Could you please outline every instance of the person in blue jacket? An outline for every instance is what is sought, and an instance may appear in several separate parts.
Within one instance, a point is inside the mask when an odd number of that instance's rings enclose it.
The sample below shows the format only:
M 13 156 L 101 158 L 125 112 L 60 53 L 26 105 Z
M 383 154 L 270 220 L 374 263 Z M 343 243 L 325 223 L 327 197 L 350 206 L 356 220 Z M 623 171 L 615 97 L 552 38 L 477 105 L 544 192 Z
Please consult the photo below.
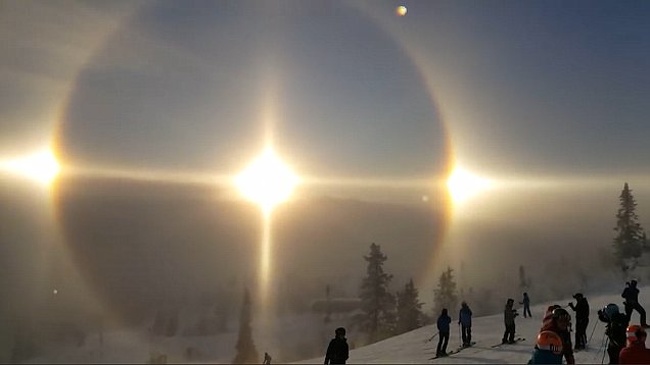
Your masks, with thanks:
M 447 356 L 446 348 L 447 348 L 450 332 L 450 328 L 451 318 L 448 314 L 448 310 L 445 308 L 443 308 L 440 315 L 437 320 L 437 328 L 439 332 L 439 339 L 436 352 L 437 357 Z
M 461 327 L 462 346 L 467 347 L 471 346 L 471 336 L 472 316 L 472 312 L 467 303 L 463 301 L 461 307 L 459 314 L 459 318 L 458 323 Z

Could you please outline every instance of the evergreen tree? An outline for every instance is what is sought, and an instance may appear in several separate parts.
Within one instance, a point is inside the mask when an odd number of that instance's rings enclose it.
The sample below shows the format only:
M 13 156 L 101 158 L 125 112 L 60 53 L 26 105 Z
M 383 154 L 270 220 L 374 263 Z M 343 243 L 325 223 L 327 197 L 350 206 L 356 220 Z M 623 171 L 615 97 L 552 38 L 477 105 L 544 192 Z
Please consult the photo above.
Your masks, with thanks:
M 458 304 L 458 299 L 456 291 L 456 285 L 452 273 L 453 271 L 449 266 L 446 271 L 441 274 L 437 289 L 434 289 L 434 314 L 435 316 L 439 315 L 442 309 L 446 307 L 451 314 L 455 310 Z
M 423 313 L 422 313 L 421 308 L 423 304 L 419 302 L 419 295 L 418 291 L 415 287 L 412 279 L 405 285 L 403 292 L 397 292 L 397 315 L 396 334 L 404 333 L 413 330 L 422 326 Z
M 530 278 L 526 277 L 525 269 L 523 265 L 520 265 L 519 270 L 519 288 L 521 291 L 525 291 L 530 288 L 531 283 Z
M 614 239 L 614 252 L 623 272 L 626 273 L 628 269 L 633 269 L 635 265 L 636 260 L 640 257 L 645 246 L 645 232 L 638 221 L 639 219 L 636 213 L 636 203 L 631 190 L 626 182 L 622 191 L 619 197 L 620 206 L 616 215 L 617 221 L 616 226 L 614 229 L 617 233 Z
M 237 354 L 233 361 L 234 364 L 258 363 L 259 359 L 258 353 L 253 342 L 251 324 L 251 301 L 248 289 L 245 289 L 243 299 L 242 307 L 240 315 L 240 327 L 238 339 L 236 346 Z
M 393 276 L 384 272 L 382 267 L 387 258 L 381 251 L 380 246 L 372 243 L 370 247 L 370 252 L 369 256 L 363 256 L 367 263 L 367 276 L 363 279 L 360 290 L 361 307 L 363 314 L 360 325 L 361 329 L 368 332 L 371 343 L 395 334 L 394 333 L 396 321 L 395 314 L 395 298 L 388 290 L 388 286 Z

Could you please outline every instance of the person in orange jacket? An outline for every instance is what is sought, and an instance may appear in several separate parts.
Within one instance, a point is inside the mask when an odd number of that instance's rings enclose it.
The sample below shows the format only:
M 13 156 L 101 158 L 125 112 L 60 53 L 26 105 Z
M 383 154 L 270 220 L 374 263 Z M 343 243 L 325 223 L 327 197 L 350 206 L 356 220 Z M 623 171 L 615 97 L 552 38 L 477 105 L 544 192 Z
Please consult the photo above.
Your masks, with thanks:
M 650 364 L 650 349 L 646 349 L 645 342 L 647 335 L 645 329 L 640 325 L 631 325 L 627 327 L 626 335 L 627 337 L 627 346 L 621 349 L 619 356 L 619 364 Z
M 567 364 L 575 364 L 575 359 L 574 357 L 571 339 L 570 329 L 571 316 L 566 310 L 558 306 L 553 306 L 548 308 L 551 312 L 546 315 L 540 332 L 545 331 L 551 331 L 557 334 L 562 339 L 562 354 L 566 360 Z

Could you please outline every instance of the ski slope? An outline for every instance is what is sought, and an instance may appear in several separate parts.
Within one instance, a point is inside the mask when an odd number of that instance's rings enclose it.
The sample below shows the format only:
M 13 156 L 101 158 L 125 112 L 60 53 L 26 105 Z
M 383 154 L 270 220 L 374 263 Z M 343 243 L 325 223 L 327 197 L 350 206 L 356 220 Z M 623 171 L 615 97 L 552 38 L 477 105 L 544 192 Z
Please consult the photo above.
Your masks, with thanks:
M 547 302 L 531 306 L 533 318 L 516 317 L 517 336 L 527 340 L 511 345 L 504 345 L 494 348 L 490 346 L 500 343 L 504 329 L 502 314 L 473 318 L 472 340 L 478 342 L 474 346 L 451 356 L 434 360 L 437 337 L 431 342 L 426 341 L 436 332 L 435 325 L 428 326 L 363 347 L 351 350 L 348 364 L 373 363 L 428 363 L 435 364 L 474 363 L 478 364 L 515 363 L 526 363 L 531 355 L 535 339 L 540 327 L 544 310 L 551 304 L 567 305 L 573 298 L 566 298 L 553 302 Z M 236 332 L 215 336 L 178 336 L 161 339 L 152 344 L 148 339 L 145 329 L 119 329 L 105 332 L 101 347 L 96 333 L 90 334 L 84 346 L 53 346 L 46 349 L 39 356 L 29 359 L 24 363 L 146 363 L 152 352 L 167 354 L 169 363 L 230 363 L 235 354 Z M 576 362 L 593 364 L 608 363 L 607 356 L 603 359 L 605 325 L 597 320 L 597 311 L 609 303 L 617 303 L 622 310 L 622 286 L 606 295 L 595 296 L 585 293 L 590 305 L 591 313 L 587 336 L 593 335 L 586 351 L 575 353 Z M 308 317 L 297 316 L 292 320 L 301 327 L 291 326 L 285 329 L 294 334 L 301 334 L 305 341 L 314 342 L 318 336 L 312 336 L 305 328 L 314 328 L 323 322 L 311 323 Z M 254 334 L 254 339 L 261 356 L 266 350 L 271 354 L 274 363 L 283 363 L 281 350 Z M 458 312 L 450 310 L 452 317 L 452 331 L 447 351 L 459 348 L 460 336 L 457 324 Z M 650 287 L 641 287 L 639 300 L 650 313 Z M 322 364 L 329 339 L 322 342 L 323 356 L 296 362 Z M 189 361 L 183 354 L 189 345 L 202 355 Z M 355 342 L 355 334 L 353 330 L 348 330 L 349 343 Z M 631 323 L 639 323 L 638 313 L 634 312 Z M 332 335 L 336 324 L 331 322 Z
M 523 337 L 527 340 L 510 345 L 504 345 L 494 348 L 490 346 L 501 343 L 504 330 L 503 314 L 473 318 L 472 341 L 476 341 L 476 345 L 451 356 L 432 360 L 435 355 L 438 337 L 434 338 L 431 342 L 426 341 L 437 331 L 435 324 L 428 326 L 376 343 L 350 351 L 349 364 L 374 363 L 392 363 L 479 364 L 526 363 L 530 359 L 545 309 L 551 304 L 568 305 L 570 301 L 576 302 L 571 298 L 531 306 L 532 318 L 522 318 L 523 311 L 519 309 L 520 315 L 516 319 L 516 337 Z M 585 363 L 594 364 L 609 363 L 606 353 L 603 361 L 605 325 L 597 319 L 597 311 L 609 303 L 615 303 L 623 311 L 622 300 L 619 293 L 612 295 L 591 296 L 585 293 L 590 305 L 590 322 L 587 331 L 588 339 L 591 335 L 587 350 L 575 353 L 576 364 Z M 447 351 L 453 350 L 461 346 L 460 334 L 457 324 L 457 311 L 452 311 L 452 330 Z M 640 288 L 639 300 L 646 310 L 650 310 L 650 287 Z M 306 363 L 322 364 L 324 356 L 299 362 Z M 631 323 L 639 323 L 638 313 L 634 312 Z M 567 309 L 573 316 L 574 312 L 568 307 Z M 355 333 L 348 333 L 350 339 Z M 572 341 L 576 338 L 572 332 Z

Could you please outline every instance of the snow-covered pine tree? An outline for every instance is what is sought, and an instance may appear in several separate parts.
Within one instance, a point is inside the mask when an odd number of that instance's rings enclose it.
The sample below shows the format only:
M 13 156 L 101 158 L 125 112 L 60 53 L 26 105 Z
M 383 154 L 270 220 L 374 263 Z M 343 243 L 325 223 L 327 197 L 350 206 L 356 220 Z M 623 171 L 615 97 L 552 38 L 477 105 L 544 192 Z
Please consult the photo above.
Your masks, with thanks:
M 458 305 L 458 299 L 456 289 L 456 284 L 453 277 L 453 270 L 449 267 L 442 273 L 439 279 L 438 287 L 434 291 L 434 315 L 436 319 L 443 308 L 447 308 L 450 313 L 454 313 Z
M 236 346 L 237 353 L 233 361 L 234 364 L 242 364 L 259 363 L 260 359 L 252 338 L 251 319 L 252 321 L 251 310 L 251 302 L 248 288 L 244 290 L 243 300 L 240 317 L 240 326 L 238 340 Z
M 383 269 L 383 264 L 387 260 L 387 256 L 382 253 L 379 245 L 372 243 L 370 247 L 370 254 L 363 257 L 367 263 L 367 275 L 362 281 L 360 289 L 361 309 L 364 315 L 360 317 L 361 322 L 360 325 L 361 329 L 367 332 L 372 343 L 388 337 L 394 334 L 396 321 L 395 310 L 395 297 L 390 293 L 388 287 L 393 275 L 385 273 Z
M 624 274 L 635 268 L 637 260 L 641 255 L 645 246 L 646 235 L 639 222 L 639 219 L 636 213 L 636 203 L 631 190 L 626 182 L 619 197 L 620 206 L 616 215 L 616 226 L 613 230 L 617 232 L 614 241 L 614 252 L 617 260 Z
M 397 296 L 397 315 L 396 334 L 404 333 L 413 330 L 422 326 L 423 313 L 422 313 L 421 308 L 423 304 L 419 300 L 419 293 L 411 278 L 408 283 L 406 283 L 403 291 L 398 291 Z

